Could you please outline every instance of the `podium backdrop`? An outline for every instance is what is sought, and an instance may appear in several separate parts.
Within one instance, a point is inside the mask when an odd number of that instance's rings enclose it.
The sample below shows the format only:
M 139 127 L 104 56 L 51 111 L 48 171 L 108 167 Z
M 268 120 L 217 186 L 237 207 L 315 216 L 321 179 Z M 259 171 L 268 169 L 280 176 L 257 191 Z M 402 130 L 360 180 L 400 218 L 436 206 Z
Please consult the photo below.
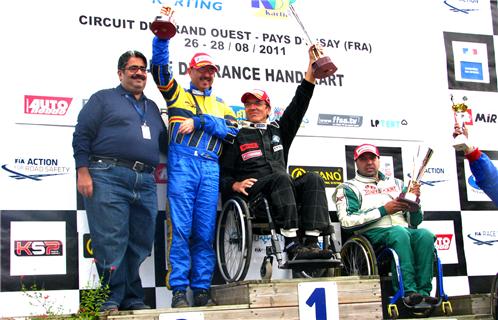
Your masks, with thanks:
M 330 197 L 336 186 L 354 175 L 352 151 L 356 145 L 369 141 L 381 147 L 383 171 L 407 180 L 418 145 L 431 146 L 435 152 L 423 178 L 422 197 L 425 220 L 422 225 L 437 234 L 437 247 L 444 266 L 446 291 L 450 295 L 489 292 L 490 277 L 498 271 L 498 210 L 476 186 L 465 159 L 452 148 L 453 117 L 450 96 L 460 103 L 465 95 L 470 108 L 467 121 L 472 140 L 498 164 L 497 125 L 498 104 L 496 71 L 495 36 L 498 32 L 498 13 L 495 1 L 404 1 L 258 0 L 132 0 L 40 1 L 4 1 L 0 20 L 3 42 L 1 53 L 3 86 L 0 150 L 0 316 L 19 316 L 44 312 L 21 289 L 22 284 L 45 289 L 46 301 L 62 308 L 65 313 L 77 311 L 80 291 L 95 284 L 96 274 L 85 212 L 76 191 L 76 178 L 71 143 L 77 115 L 91 94 L 98 90 L 118 86 L 117 59 L 123 52 L 135 48 L 150 58 L 152 35 L 147 26 L 166 3 L 173 6 L 178 27 L 176 36 L 171 40 L 171 67 L 180 83 L 187 86 L 186 66 L 193 54 L 200 51 L 211 54 L 221 69 L 214 83 L 214 90 L 243 118 L 240 95 L 251 88 L 262 88 L 270 94 L 275 118 L 281 114 L 289 102 L 306 69 L 308 40 L 287 7 L 292 3 L 313 40 L 320 42 L 339 69 L 334 76 L 318 81 L 312 101 L 290 153 L 289 172 L 295 176 L 307 171 L 318 171 L 326 181 L 330 212 L 336 211 Z M 142 265 L 141 272 L 148 303 L 156 307 L 169 307 L 171 293 L 165 289 L 165 192 L 167 183 L 164 157 L 156 173 L 160 212 L 153 255 Z M 256 279 L 268 237 L 256 236 L 249 278 Z M 162 108 L 167 108 L 150 76 L 145 93 Z M 288 278 L 290 273 L 275 270 L 274 278 Z

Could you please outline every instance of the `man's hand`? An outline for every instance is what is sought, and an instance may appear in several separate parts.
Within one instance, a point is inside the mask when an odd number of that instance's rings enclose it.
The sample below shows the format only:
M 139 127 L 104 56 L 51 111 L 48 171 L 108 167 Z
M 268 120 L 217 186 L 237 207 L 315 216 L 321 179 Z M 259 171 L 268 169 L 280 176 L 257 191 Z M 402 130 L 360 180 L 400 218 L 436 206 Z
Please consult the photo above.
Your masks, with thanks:
M 462 127 L 461 128 L 457 121 L 456 123 L 455 121 L 453 136 L 453 138 L 455 138 L 459 135 L 463 134 L 467 139 L 468 137 L 468 132 L 467 128 L 464 123 Z M 471 145 L 468 145 L 468 149 L 467 147 L 464 151 L 465 154 L 468 154 L 474 151 L 475 149 L 475 147 Z
M 191 133 L 194 129 L 194 121 L 192 118 L 188 118 L 184 121 L 183 121 L 178 130 L 179 133 L 183 134 L 187 134 Z
M 78 170 L 77 189 L 82 195 L 83 196 L 88 198 L 92 197 L 93 193 L 93 181 L 90 174 L 89 173 L 88 167 L 79 167 Z
M 232 186 L 232 190 L 234 191 L 245 195 L 248 196 L 248 194 L 246 190 L 247 188 L 251 188 L 257 181 L 257 179 L 253 178 L 249 178 L 239 182 L 235 182 Z
M 320 44 L 316 43 L 318 44 L 312 44 L 309 48 L 308 50 L 309 60 L 308 68 L 305 75 L 305 80 L 311 83 L 315 84 L 315 78 L 313 72 L 312 64 L 317 60 L 318 56 L 323 55 L 323 48 Z
M 465 123 L 461 128 L 458 122 L 455 122 L 453 136 L 455 139 L 458 135 L 462 134 L 466 137 L 468 138 L 468 131 L 465 125 Z
M 400 211 L 409 211 L 409 204 L 405 202 L 398 200 L 395 199 L 388 202 L 384 205 L 384 207 L 389 215 L 393 214 Z

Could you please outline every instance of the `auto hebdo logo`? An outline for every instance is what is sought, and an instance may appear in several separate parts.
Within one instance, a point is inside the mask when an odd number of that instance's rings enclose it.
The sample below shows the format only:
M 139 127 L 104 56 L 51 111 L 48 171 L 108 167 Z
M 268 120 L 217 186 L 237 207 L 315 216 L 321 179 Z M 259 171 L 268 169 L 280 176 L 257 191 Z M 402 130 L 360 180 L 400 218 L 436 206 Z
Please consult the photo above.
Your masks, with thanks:
M 14 243 L 14 252 L 16 256 L 21 256 L 25 257 L 30 256 L 61 256 L 63 247 L 61 241 L 57 240 L 15 240 Z
M 443 250 L 448 250 L 450 249 L 453 236 L 453 234 L 437 234 L 436 237 L 435 245 L 436 249 L 440 251 Z
M 72 98 L 62 97 L 36 96 L 32 95 L 25 95 L 24 98 L 24 114 L 46 115 L 50 115 L 65 116 L 72 102 Z

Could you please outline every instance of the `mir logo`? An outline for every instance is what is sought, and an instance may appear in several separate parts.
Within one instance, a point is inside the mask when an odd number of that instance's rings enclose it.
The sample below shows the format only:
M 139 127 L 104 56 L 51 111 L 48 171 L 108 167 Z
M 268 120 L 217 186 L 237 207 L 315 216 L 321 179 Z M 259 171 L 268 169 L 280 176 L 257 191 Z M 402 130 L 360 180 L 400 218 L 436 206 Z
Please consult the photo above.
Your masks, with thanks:
M 63 247 L 61 241 L 57 240 L 15 240 L 14 243 L 14 251 L 16 256 L 61 256 Z
M 262 8 L 270 10 L 285 10 L 287 9 L 289 5 L 293 4 L 296 0 L 251 0 L 253 9 L 254 8 Z

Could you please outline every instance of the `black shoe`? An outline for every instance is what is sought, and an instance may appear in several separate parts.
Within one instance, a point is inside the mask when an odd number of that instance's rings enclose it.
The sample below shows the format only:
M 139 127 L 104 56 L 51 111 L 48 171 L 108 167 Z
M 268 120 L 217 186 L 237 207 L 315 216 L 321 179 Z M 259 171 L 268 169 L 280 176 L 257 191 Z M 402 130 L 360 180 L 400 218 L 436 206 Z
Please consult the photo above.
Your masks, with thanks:
M 182 291 L 180 290 L 178 291 L 174 291 L 173 294 L 171 305 L 172 308 L 184 308 L 189 307 L 189 304 L 186 295 L 186 291 Z
M 403 298 L 405 304 L 409 306 L 413 306 L 417 305 L 421 303 L 423 299 L 422 295 L 421 295 L 417 293 L 413 292 L 408 294 Z
M 320 249 L 308 247 L 303 245 L 299 243 L 293 242 L 286 247 L 285 252 L 288 252 L 287 253 L 288 260 L 300 260 L 315 259 L 319 259 L 320 253 L 319 254 Z
M 424 302 L 425 302 L 430 305 L 434 305 L 438 304 L 439 300 L 438 298 L 430 296 L 424 296 L 423 298 Z
M 107 313 L 111 313 L 118 312 L 118 306 L 114 304 L 104 304 L 100 307 L 99 312 Z
M 309 243 L 304 246 L 309 249 L 316 254 L 317 257 L 313 259 L 328 259 L 332 258 L 333 254 L 333 252 L 329 249 L 321 249 L 317 242 L 313 242 L 315 243 Z
M 201 289 L 197 290 L 194 290 L 193 296 L 194 300 L 194 307 L 209 306 L 215 306 L 216 304 L 212 299 L 210 296 L 209 291 L 205 289 Z
M 123 308 L 120 310 L 144 310 L 151 309 L 151 307 L 143 303 L 137 303 Z

